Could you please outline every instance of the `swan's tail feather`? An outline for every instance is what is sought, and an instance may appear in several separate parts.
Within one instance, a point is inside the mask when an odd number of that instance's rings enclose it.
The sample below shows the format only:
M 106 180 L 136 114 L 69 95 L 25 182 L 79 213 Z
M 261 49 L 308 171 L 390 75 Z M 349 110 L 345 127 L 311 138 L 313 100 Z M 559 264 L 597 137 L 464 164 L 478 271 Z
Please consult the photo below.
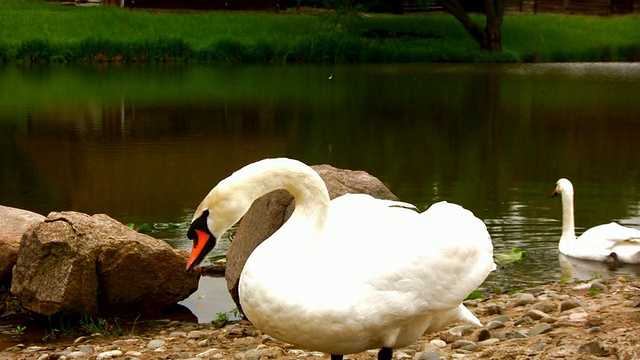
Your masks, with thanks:
M 481 327 L 483 326 L 479 319 L 468 309 L 462 304 L 460 304 L 458 308 L 459 312 L 458 313 L 459 319 L 463 322 L 473 325 L 477 327 Z

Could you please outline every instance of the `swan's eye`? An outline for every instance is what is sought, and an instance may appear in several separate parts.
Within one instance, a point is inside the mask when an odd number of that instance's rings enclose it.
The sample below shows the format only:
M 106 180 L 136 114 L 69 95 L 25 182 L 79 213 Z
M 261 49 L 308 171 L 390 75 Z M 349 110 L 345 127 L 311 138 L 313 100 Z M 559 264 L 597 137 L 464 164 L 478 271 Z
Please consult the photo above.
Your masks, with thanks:
M 207 219 L 209 215 L 209 210 L 205 210 L 199 217 L 192 222 L 187 232 L 187 237 L 193 241 L 194 248 L 198 246 L 198 238 L 196 230 L 200 230 L 209 233 L 207 222 Z

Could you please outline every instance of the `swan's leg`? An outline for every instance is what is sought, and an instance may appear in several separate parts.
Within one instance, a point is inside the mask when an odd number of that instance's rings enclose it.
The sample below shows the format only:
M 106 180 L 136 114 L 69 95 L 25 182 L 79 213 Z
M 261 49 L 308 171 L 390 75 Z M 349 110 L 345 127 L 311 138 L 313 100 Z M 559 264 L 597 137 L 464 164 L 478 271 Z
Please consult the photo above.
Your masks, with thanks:
M 622 262 L 619 259 L 617 253 L 613 252 L 612 251 L 609 255 L 613 260 L 612 270 L 616 270 L 622 266 Z
M 337 355 L 331 354 L 331 360 L 341 360 L 343 359 L 343 355 Z
M 391 360 L 392 358 L 393 349 L 388 347 L 382 347 L 378 354 L 378 360 Z

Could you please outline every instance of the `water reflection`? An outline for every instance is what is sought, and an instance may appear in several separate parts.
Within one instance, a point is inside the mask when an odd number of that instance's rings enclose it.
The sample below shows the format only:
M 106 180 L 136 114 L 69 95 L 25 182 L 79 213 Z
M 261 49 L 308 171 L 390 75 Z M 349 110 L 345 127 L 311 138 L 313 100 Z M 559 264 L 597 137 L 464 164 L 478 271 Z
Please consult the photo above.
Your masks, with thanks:
M 548 198 L 558 178 L 567 177 L 574 183 L 577 233 L 588 227 L 616 220 L 635 227 L 640 223 L 640 196 L 638 191 L 640 160 L 635 149 L 640 131 L 640 64 L 521 64 L 499 65 L 430 64 L 424 65 L 241 67 L 173 66 L 124 66 L 80 67 L 74 66 L 0 67 L 0 126 L 0 203 L 42 213 L 63 210 L 108 214 L 125 223 L 183 222 L 190 220 L 193 209 L 215 183 L 245 164 L 265 157 L 290 156 L 312 164 L 328 163 L 338 167 L 365 170 L 383 180 L 398 197 L 424 208 L 439 199 L 463 204 L 486 222 L 498 252 L 517 247 L 527 250 L 525 261 L 502 267 L 488 279 L 491 284 L 536 283 L 561 279 L 563 270 L 556 251 L 561 229 L 561 203 Z M 182 230 L 153 234 L 177 247 L 189 248 Z M 216 311 L 229 311 L 227 304 Z

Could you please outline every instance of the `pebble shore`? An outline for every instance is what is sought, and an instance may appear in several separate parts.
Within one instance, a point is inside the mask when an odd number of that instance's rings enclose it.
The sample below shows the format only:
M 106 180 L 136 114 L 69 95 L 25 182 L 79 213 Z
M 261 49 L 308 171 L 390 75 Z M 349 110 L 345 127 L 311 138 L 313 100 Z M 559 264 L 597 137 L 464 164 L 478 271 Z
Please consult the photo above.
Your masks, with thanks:
M 453 326 L 436 333 L 426 334 L 410 346 L 394 350 L 394 359 L 432 360 L 463 359 L 640 359 L 640 282 L 624 277 L 563 284 L 557 283 L 544 285 L 509 294 L 491 294 L 465 303 L 485 325 L 482 329 L 463 325 Z M 95 334 L 53 343 L 20 344 L 0 352 L 0 359 L 33 359 L 42 360 L 65 359 L 127 359 L 232 359 L 236 360 L 329 358 L 327 354 L 297 348 L 263 334 L 246 321 L 231 323 L 221 326 L 174 321 L 148 327 L 142 332 L 115 337 L 101 334 Z M 345 359 L 376 359 L 377 350 L 347 355 Z

